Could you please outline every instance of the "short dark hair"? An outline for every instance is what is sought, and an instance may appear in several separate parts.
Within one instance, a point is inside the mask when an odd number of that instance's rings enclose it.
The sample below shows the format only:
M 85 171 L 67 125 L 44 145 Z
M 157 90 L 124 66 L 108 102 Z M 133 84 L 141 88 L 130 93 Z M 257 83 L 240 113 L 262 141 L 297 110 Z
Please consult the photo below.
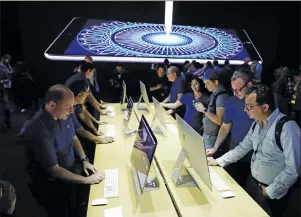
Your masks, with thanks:
M 81 72 L 85 73 L 89 70 L 93 70 L 95 68 L 93 64 L 86 62 L 82 64 L 80 68 L 81 70 Z
M 156 71 L 157 70 L 160 68 L 164 68 L 165 71 L 166 67 L 162 64 L 158 64 L 156 67 Z
M 116 67 L 119 66 L 119 67 L 123 67 L 123 64 L 121 63 L 116 63 Z
M 83 60 L 79 62 L 77 62 L 77 67 L 81 67 L 83 64 L 88 63 L 84 60 Z
M 273 94 L 272 89 L 267 86 L 263 84 L 254 84 L 254 85 L 248 88 L 248 92 L 247 95 L 249 95 L 253 93 L 256 94 L 256 102 L 260 105 L 268 104 L 269 105 L 269 109 L 270 111 L 274 111 L 276 107 L 275 105 L 274 98 Z
M 69 85 L 69 88 L 74 95 L 74 96 L 78 96 L 81 93 L 87 91 L 87 90 L 89 87 L 89 83 L 87 79 L 83 79 L 85 80 L 77 80 L 73 82 Z
M 213 65 L 217 66 L 218 64 L 218 60 L 214 60 L 213 63 Z
M 224 63 L 224 65 L 230 65 L 230 63 L 228 59 L 226 59 Z
M 44 98 L 45 98 L 45 104 L 50 102 L 51 101 L 57 103 L 62 100 L 65 96 L 66 94 L 71 93 L 72 93 L 67 87 L 61 84 L 57 84 L 52 86 L 46 91 Z
M 206 65 L 210 68 L 214 67 L 212 66 L 212 62 L 211 61 L 207 61 L 206 64 Z

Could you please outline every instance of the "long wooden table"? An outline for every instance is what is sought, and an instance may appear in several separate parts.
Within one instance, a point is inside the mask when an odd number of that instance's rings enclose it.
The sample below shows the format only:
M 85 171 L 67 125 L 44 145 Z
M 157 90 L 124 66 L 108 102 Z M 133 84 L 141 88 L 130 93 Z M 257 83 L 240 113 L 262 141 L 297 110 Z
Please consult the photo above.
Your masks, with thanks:
M 160 189 L 155 191 L 147 192 L 142 193 L 144 198 L 138 207 L 133 186 L 133 180 L 131 172 L 131 167 L 129 163 L 130 156 L 135 138 L 135 135 L 125 137 L 123 134 L 122 122 L 123 114 L 119 111 L 120 104 L 109 104 L 108 106 L 113 108 L 116 114 L 115 117 L 110 117 L 102 116 L 101 120 L 117 125 L 114 130 L 112 126 L 102 126 L 108 135 L 114 135 L 115 131 L 117 141 L 111 144 L 101 144 L 97 145 L 94 163 L 101 170 L 108 168 L 119 168 L 119 180 L 120 194 L 119 198 L 109 199 L 109 204 L 104 207 L 93 207 L 90 205 L 92 200 L 96 198 L 103 197 L 103 183 L 91 187 L 88 210 L 87 216 L 103 216 L 104 210 L 109 207 L 120 206 L 122 207 L 123 216 L 175 216 L 177 215 L 187 217 L 201 216 L 212 217 L 264 217 L 269 216 L 234 180 L 222 167 L 212 167 L 214 170 L 231 189 L 236 196 L 232 198 L 223 199 L 218 191 L 213 186 L 211 192 L 195 173 L 193 169 L 189 169 L 199 187 L 177 187 L 169 176 L 181 150 L 181 146 L 178 137 L 176 123 L 174 119 L 169 115 L 165 115 L 168 129 L 167 135 L 155 134 L 158 141 L 156 153 L 156 162 L 154 166 L 157 176 L 160 181 Z M 150 124 L 154 114 L 153 107 L 150 112 L 144 112 L 138 111 L 139 119 L 143 113 Z M 137 119 L 129 125 L 135 130 L 138 126 Z

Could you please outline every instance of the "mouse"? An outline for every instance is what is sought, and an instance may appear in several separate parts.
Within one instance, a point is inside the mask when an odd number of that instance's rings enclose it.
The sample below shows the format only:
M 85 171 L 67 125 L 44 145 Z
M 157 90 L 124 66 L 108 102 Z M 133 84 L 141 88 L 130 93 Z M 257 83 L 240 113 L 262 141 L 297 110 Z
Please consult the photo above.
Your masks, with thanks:
M 107 205 L 108 204 L 108 200 L 104 198 L 97 198 L 99 199 L 94 199 L 92 202 L 92 206 L 103 205 Z
M 230 191 L 226 191 L 222 193 L 221 192 L 221 197 L 225 199 L 228 198 L 236 197 L 234 196 L 236 195 L 232 192 Z

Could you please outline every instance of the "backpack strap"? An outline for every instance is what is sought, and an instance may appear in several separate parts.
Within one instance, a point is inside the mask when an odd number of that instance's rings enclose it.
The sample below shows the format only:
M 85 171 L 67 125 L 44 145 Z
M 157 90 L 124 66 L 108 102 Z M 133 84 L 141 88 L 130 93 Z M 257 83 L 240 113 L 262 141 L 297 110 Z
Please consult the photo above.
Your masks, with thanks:
M 275 137 L 276 143 L 280 150 L 283 151 L 283 148 L 282 148 L 280 139 L 282 130 L 284 124 L 289 121 L 293 121 L 293 119 L 288 116 L 283 116 L 283 117 L 279 119 L 276 125 L 275 133 Z
M 213 100 L 213 104 L 212 105 L 214 109 L 214 113 L 216 113 L 216 101 L 219 95 L 228 94 L 230 97 L 230 93 L 227 91 L 222 91 L 218 92 L 215 96 L 214 94 Z
M 257 122 L 255 120 L 252 126 L 252 133 L 253 133 L 255 128 L 257 124 Z

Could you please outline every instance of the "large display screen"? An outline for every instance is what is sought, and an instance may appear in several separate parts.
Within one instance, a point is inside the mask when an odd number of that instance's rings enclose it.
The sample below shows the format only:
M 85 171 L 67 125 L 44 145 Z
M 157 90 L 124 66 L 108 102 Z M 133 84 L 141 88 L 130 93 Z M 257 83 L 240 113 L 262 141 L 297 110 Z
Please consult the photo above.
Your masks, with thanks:
M 155 24 L 132 22 L 109 21 L 88 19 L 86 23 L 70 43 L 64 54 L 67 55 L 85 55 L 111 57 L 125 57 L 148 58 L 194 59 L 218 59 L 241 60 L 249 56 L 235 29 L 228 29 L 210 28 L 193 26 L 173 25 L 170 36 L 166 36 L 163 24 Z

